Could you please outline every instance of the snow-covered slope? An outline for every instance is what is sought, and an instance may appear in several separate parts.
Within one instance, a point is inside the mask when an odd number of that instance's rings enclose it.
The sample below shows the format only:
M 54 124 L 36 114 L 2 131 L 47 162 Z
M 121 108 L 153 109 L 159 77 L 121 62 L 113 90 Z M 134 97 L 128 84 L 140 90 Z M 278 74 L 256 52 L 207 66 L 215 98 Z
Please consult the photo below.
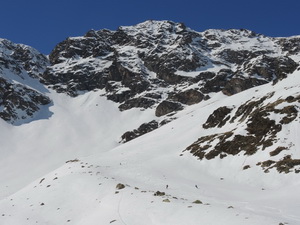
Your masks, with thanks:
M 1 224 L 111 224 L 197 224 L 201 223 L 220 224 L 299 224 L 299 178 L 297 173 L 279 173 L 274 169 L 266 173 L 254 163 L 270 158 L 268 149 L 249 156 L 242 151 L 239 155 L 229 155 L 224 158 L 217 157 L 210 160 L 199 160 L 183 149 L 199 137 L 217 132 L 210 129 L 205 129 L 201 126 L 216 108 L 223 106 L 241 105 L 250 100 L 252 101 L 275 92 L 265 103 L 289 96 L 299 96 L 300 73 L 297 72 L 273 86 L 269 84 L 248 90 L 230 97 L 218 95 L 208 101 L 190 107 L 180 112 L 177 119 L 145 135 L 119 146 L 105 146 L 101 133 L 102 127 L 121 125 L 111 133 L 121 133 L 122 127 L 120 121 L 112 121 L 103 118 L 95 124 L 95 118 L 84 116 L 85 127 L 81 127 L 83 123 L 71 121 L 72 127 L 77 131 L 70 136 L 65 125 L 49 127 L 52 132 L 65 137 L 52 142 L 60 145 L 59 153 L 65 152 L 68 145 L 72 145 L 74 151 L 67 162 L 59 168 L 42 176 L 15 193 L 2 199 L 0 203 Z M 292 124 L 284 125 L 276 138 L 282 142 L 289 140 L 293 144 L 286 152 L 282 152 L 279 158 L 288 154 L 299 158 L 299 116 Z M 98 99 L 97 104 L 102 105 L 100 96 L 95 95 L 79 114 L 93 115 L 97 111 L 102 111 L 92 102 Z M 223 130 L 238 129 L 242 135 L 244 131 L 242 123 L 224 124 Z M 120 115 L 116 107 L 105 105 L 107 113 L 117 120 Z M 88 151 L 95 149 L 92 156 L 75 158 L 76 152 L 84 148 Z M 76 104 L 87 104 L 86 99 L 93 97 L 89 93 L 76 100 Z M 56 121 L 55 116 L 64 118 L 62 112 L 55 112 L 52 121 Z M 120 183 L 126 187 L 120 190 L 115 187 Z M 151 110 L 145 110 L 144 113 L 151 117 Z M 244 170 L 244 165 L 251 165 L 251 169 Z M 34 167 L 26 173 L 33 175 Z M 86 123 L 94 127 L 87 130 Z M 195 204 L 195 200 L 200 200 L 203 204 Z M 294 106 L 299 110 L 299 100 Z M 159 197 L 157 191 L 166 193 Z M 132 110 L 122 113 L 134 113 Z M 75 140 L 66 138 L 73 136 Z M 72 116 L 76 121 L 79 117 Z M 138 113 L 134 118 L 140 118 Z M 98 141 L 92 140 L 98 136 Z M 94 152 L 99 147 L 99 153 Z M 65 104 L 56 108 L 62 108 Z
M 22 78 L 12 69 L 0 75 L 3 79 L 17 85 L 21 85 L 44 96 L 52 102 L 35 114 L 18 122 L 0 120 L 0 225 L 31 224 L 90 224 L 154 224 L 234 224 L 288 224 L 295 225 L 300 224 L 299 185 L 300 158 L 299 153 L 299 117 L 300 101 L 299 38 L 270 38 L 245 30 L 209 30 L 201 33 L 169 21 L 147 21 L 136 26 L 121 27 L 116 31 L 105 30 L 88 32 L 84 37 L 70 38 L 58 45 L 49 56 L 51 66 L 46 60 L 37 76 L 31 76 L 30 70 L 22 70 Z M 14 54 L 5 50 L 3 54 L 6 60 Z M 21 60 L 12 59 L 19 65 L 23 65 Z

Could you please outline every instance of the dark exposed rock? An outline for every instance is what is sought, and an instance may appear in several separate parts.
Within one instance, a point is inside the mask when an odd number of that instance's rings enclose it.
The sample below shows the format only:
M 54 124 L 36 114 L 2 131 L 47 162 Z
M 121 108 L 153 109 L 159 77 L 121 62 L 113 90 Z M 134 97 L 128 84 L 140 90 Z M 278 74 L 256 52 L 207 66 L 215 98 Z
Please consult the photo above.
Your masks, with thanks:
M 4 39 L 0 39 L 0 118 L 12 124 L 17 125 L 33 120 L 35 116 L 42 108 L 46 109 L 45 105 L 47 105 L 52 101 L 43 93 L 47 90 L 42 85 L 38 83 L 38 80 L 49 64 L 48 58 L 36 50 L 28 46 L 20 44 L 16 44 Z
M 107 95 L 107 99 L 112 101 L 120 103 L 125 101 L 129 99 L 130 99 L 131 95 L 132 95 L 130 90 L 126 90 L 128 91 L 124 91 L 120 93 L 118 92 Z
M 179 102 L 183 104 L 192 105 L 200 102 L 203 100 L 204 96 L 202 93 L 194 89 L 190 89 L 185 91 L 177 93 L 173 93 L 169 94 L 168 99 L 169 100 Z
M 281 159 L 277 161 L 271 160 L 264 161 L 257 164 L 258 165 L 264 168 L 265 172 L 269 172 L 270 169 L 275 168 L 280 173 L 288 173 L 293 172 L 293 168 L 295 173 L 299 173 L 300 171 L 299 169 L 300 165 L 300 159 L 292 159 L 291 155 L 286 155 L 288 156 L 285 156 Z M 298 169 L 294 169 L 294 168 L 298 166 Z
M 217 127 L 221 127 L 226 124 L 226 123 L 230 118 L 231 117 L 227 115 L 232 111 L 232 109 L 225 106 L 217 109 L 210 115 L 205 123 L 204 125 L 203 123 L 203 128 L 207 129 L 210 128 Z
M 154 194 L 154 196 L 165 196 L 165 192 L 156 191 Z
M 145 94 L 145 97 L 155 99 L 161 99 L 162 98 L 161 94 L 157 93 L 149 93 Z
M 124 189 L 125 187 L 125 185 L 121 183 L 120 183 L 116 185 L 116 189 L 121 190 L 119 189 Z
M 142 98 L 134 98 L 127 100 L 122 104 L 119 107 L 120 110 L 122 111 L 127 110 L 133 108 L 149 108 L 155 104 L 156 103 L 155 100 L 149 98 L 145 98 L 141 97 Z
M 157 106 L 155 113 L 156 116 L 158 117 L 168 114 L 172 112 L 178 111 L 184 108 L 183 107 L 180 103 L 179 103 L 168 101 L 166 100 L 162 102 Z
M 105 88 L 108 99 L 122 104 L 119 109 L 126 110 L 135 107 L 148 108 L 159 102 L 158 115 L 176 111 L 182 108 L 178 103 L 189 105 L 208 99 L 210 93 L 222 91 L 225 95 L 232 95 L 253 87 L 283 78 L 294 70 L 299 65 L 285 54 L 279 57 L 268 47 L 272 44 L 277 47 L 281 47 L 286 51 L 296 48 L 298 41 L 293 39 L 279 39 L 269 38 L 245 29 L 215 30 L 209 30 L 202 33 L 196 32 L 188 28 L 183 24 L 170 21 L 158 21 L 151 20 L 132 26 L 120 27 L 115 31 L 110 31 L 105 29 L 97 31 L 93 30 L 88 31 L 83 37 L 69 38 L 58 44 L 49 56 L 52 66 L 49 67 L 42 77 L 42 82 L 59 92 L 64 92 L 74 97 L 87 91 Z M 160 94 L 154 94 L 158 88 L 162 88 L 164 93 L 168 95 L 167 100 Z M 205 71 L 205 68 L 215 67 L 216 65 L 223 69 L 213 72 Z M 199 70 L 199 75 L 193 76 L 184 75 L 184 72 L 194 72 Z M 177 86 L 184 87 L 184 91 L 173 93 Z M 234 44 L 240 45 L 241 50 L 229 48 Z M 242 47 L 245 40 L 249 40 L 250 47 Z M 122 88 L 129 88 L 122 92 L 118 92 Z M 198 87 L 188 88 L 197 83 Z M 165 100 L 172 103 L 166 104 Z
M 297 118 L 298 114 L 298 110 L 296 109 L 294 105 L 289 105 L 291 106 L 287 106 L 280 110 L 275 110 L 281 114 L 285 114 L 287 115 L 283 117 L 280 121 L 281 124 L 288 124 Z
M 159 125 L 157 121 L 153 120 L 148 123 L 144 123 L 136 129 L 132 131 L 128 131 L 122 135 L 122 142 L 127 142 L 136 138 L 140 136 L 150 132 L 158 128 Z
M 273 156 L 277 155 L 284 150 L 287 150 L 287 147 L 286 147 L 281 146 L 277 147 L 274 151 L 270 152 L 270 156 Z
M 206 81 L 201 89 L 200 89 L 202 93 L 206 93 L 217 92 L 221 91 L 232 77 L 233 76 L 233 72 L 230 70 L 220 70 L 214 77 Z M 208 74 L 211 75 L 212 77 L 212 74 Z
M 296 54 L 300 52 L 300 37 L 291 37 L 289 38 L 281 38 L 277 41 L 280 46 L 282 46 L 282 50 L 288 52 L 288 55 Z
M 18 123 L 25 119 L 32 118 L 36 112 L 40 110 L 41 106 L 49 104 L 52 101 L 48 97 L 34 90 L 24 86 L 20 84 L 13 84 L 9 83 L 4 79 L 0 77 L 0 117 L 4 120 L 13 124 Z M 19 112 L 21 110 L 22 114 Z
M 266 81 L 257 79 L 249 78 L 250 79 L 240 78 L 233 78 L 227 82 L 222 90 L 222 92 L 226 95 L 233 95 L 237 93 L 241 92 L 250 88 L 261 85 L 267 83 Z
M 239 107 L 231 119 L 228 115 L 232 110 L 232 109 L 225 107 L 220 107 L 211 114 L 203 126 L 204 128 L 217 127 L 215 126 L 221 127 L 230 121 L 230 123 L 237 122 L 245 124 L 245 129 L 248 133 L 245 135 L 235 134 L 234 130 L 223 133 L 200 137 L 196 142 L 186 148 L 187 151 L 201 159 L 212 159 L 218 156 L 221 158 L 229 154 L 234 155 L 244 152 L 244 154 L 251 155 L 255 153 L 259 150 L 263 150 L 273 145 L 277 140 L 277 135 L 282 129 L 282 124 L 284 120 L 288 124 L 297 118 L 298 112 L 297 108 L 293 104 L 298 103 L 298 96 L 287 98 L 291 105 L 281 108 L 277 106 L 283 103 L 286 103 L 284 99 L 280 99 L 267 103 L 266 105 L 265 100 L 270 99 L 275 93 L 271 93 L 255 101 L 249 101 Z M 289 171 L 292 168 L 285 164 L 289 162 L 298 166 L 298 161 L 290 161 L 284 160 L 284 162 L 277 164 L 283 171 L 287 166 Z M 275 120 L 269 118 L 270 113 L 280 115 L 285 114 L 285 115 L 278 125 Z M 282 150 L 287 150 L 287 147 L 281 146 L 270 152 L 270 156 L 278 155 Z M 264 168 L 268 166 L 264 164 Z
M 265 96 L 260 99 L 256 101 L 248 101 L 244 104 L 240 105 L 235 114 L 231 120 L 230 122 L 234 122 L 238 117 L 240 117 L 239 121 L 241 122 L 245 120 L 250 114 L 251 113 L 256 109 L 261 106 L 264 101 L 265 100 L 269 97 L 267 96 Z
M 289 155 L 287 156 L 286 156 L 282 159 L 277 162 L 275 162 L 277 163 L 273 166 L 276 167 L 277 171 L 280 173 L 285 172 L 283 173 L 288 173 L 292 171 L 290 170 L 296 166 L 300 166 L 300 159 L 292 159 L 290 155 Z
M 20 44 L 16 44 L 4 39 L 0 39 L 0 76 L 2 73 L 3 68 L 10 70 L 13 74 L 18 76 L 23 79 L 24 73 L 27 73 L 30 77 L 35 78 L 39 78 L 49 64 L 49 62 L 46 56 L 40 53 L 36 50 L 28 46 Z
M 253 155 L 258 150 L 259 146 L 264 145 L 264 142 L 261 141 L 261 138 L 253 135 L 244 136 L 242 135 L 234 135 L 233 132 L 229 132 L 221 134 L 206 136 L 200 138 L 194 143 L 185 149 L 191 152 L 195 156 L 201 159 L 205 158 L 209 160 L 214 158 L 217 156 L 223 157 L 228 154 L 232 155 L 236 155 L 243 151 L 248 155 Z M 217 144 L 213 145 L 209 144 L 216 140 L 217 140 Z
M 243 167 L 243 170 L 247 170 L 247 169 L 251 168 L 250 165 L 247 165 Z
M 197 204 L 203 204 L 202 201 L 198 200 L 196 200 L 192 203 Z
M 211 79 L 217 75 L 213 72 L 201 72 L 200 74 L 195 77 L 192 81 L 195 83 L 199 82 L 200 81 L 206 81 Z
M 245 71 L 251 75 L 259 75 L 267 81 L 271 81 L 275 79 L 279 79 L 280 80 L 286 77 L 287 75 L 288 74 L 293 72 L 297 69 L 298 65 L 295 61 L 290 58 L 286 56 L 276 57 L 277 58 L 264 55 L 263 56 L 258 58 L 256 61 L 245 66 Z
M 257 137 L 261 137 L 258 139 L 261 139 L 268 134 L 273 136 L 274 137 L 276 136 L 274 135 L 280 131 L 281 131 L 282 127 L 280 124 L 276 124 L 276 122 L 266 117 L 267 116 L 267 112 L 259 110 L 255 110 L 250 119 L 247 125 L 247 131 L 251 134 L 255 135 Z
M 248 60 L 257 56 L 256 54 L 251 52 L 247 50 L 243 50 L 239 51 L 230 49 L 226 49 L 219 53 L 219 56 L 227 61 L 227 62 L 237 64 L 241 64 L 247 60 Z

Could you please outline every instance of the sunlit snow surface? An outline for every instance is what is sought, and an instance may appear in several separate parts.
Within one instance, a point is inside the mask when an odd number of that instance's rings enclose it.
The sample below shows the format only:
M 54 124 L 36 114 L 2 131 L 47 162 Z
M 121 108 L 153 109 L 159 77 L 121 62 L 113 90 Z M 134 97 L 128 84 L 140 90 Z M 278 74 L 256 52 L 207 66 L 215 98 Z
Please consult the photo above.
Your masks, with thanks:
M 101 91 L 90 92 L 75 98 L 53 92 L 49 93 L 54 103 L 50 110 L 53 114 L 49 119 L 36 121 L 20 126 L 12 126 L 0 120 L 0 138 L 1 148 L 0 171 L 0 225 L 53 224 L 97 225 L 106 224 L 144 225 L 221 224 L 240 225 L 282 224 L 300 225 L 300 184 L 299 173 L 279 174 L 275 169 L 266 174 L 253 163 L 263 160 L 269 154 L 262 151 L 252 156 L 239 155 L 218 159 L 200 161 L 183 150 L 200 137 L 215 132 L 214 129 L 203 130 L 202 125 L 213 111 L 220 106 L 237 106 L 252 98 L 259 98 L 270 92 L 275 91 L 274 99 L 291 95 L 298 95 L 300 91 L 300 73 L 297 72 L 274 86 L 269 84 L 251 89 L 230 97 L 217 94 L 207 101 L 191 106 L 175 115 L 177 119 L 154 131 L 124 144 L 119 143 L 121 136 L 125 131 L 135 129 L 142 123 L 154 119 L 154 109 L 141 110 L 137 109 L 120 112 L 117 104 L 100 97 Z M 294 144 L 290 151 L 295 158 L 299 158 L 299 117 L 291 126 L 279 133 L 281 140 L 287 139 Z M 166 192 L 166 196 L 153 196 L 156 191 Z M 118 183 L 124 184 L 126 188 L 119 190 L 115 189 Z M 241 169 L 248 164 L 254 168 L 246 170 Z M 204 204 L 194 204 L 198 199 Z M 223 126 L 224 131 L 232 128 Z

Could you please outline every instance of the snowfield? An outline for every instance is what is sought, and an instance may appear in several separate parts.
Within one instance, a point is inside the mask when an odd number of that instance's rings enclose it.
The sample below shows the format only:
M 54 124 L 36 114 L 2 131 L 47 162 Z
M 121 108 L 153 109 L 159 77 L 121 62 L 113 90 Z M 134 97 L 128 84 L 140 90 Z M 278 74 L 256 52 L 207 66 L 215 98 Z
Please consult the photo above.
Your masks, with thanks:
M 300 85 L 300 72 L 298 71 L 274 85 L 268 84 L 253 88 L 229 97 L 220 93 L 213 95 L 211 99 L 189 107 L 172 116 L 173 121 L 151 132 L 124 144 L 120 143 L 122 133 L 135 129 L 141 124 L 155 119 L 154 109 L 133 109 L 122 112 L 118 110 L 118 105 L 101 97 L 102 91 L 89 92 L 74 98 L 51 91 L 48 94 L 54 105 L 50 107 L 51 117 L 18 126 L 12 126 L 0 120 L 0 129 L 1 156 L 0 163 L 0 225 L 30 225 L 34 224 L 51 225 L 65 224 L 84 225 L 102 225 L 107 224 L 122 225 L 193 225 L 197 224 L 214 225 L 260 225 L 283 224 L 296 225 L 300 224 L 300 179 L 297 173 L 278 173 L 274 168 L 267 174 L 255 163 L 269 158 L 269 151 L 260 151 L 251 156 L 242 154 L 207 160 L 199 160 L 184 150 L 200 137 L 218 132 L 224 132 L 233 128 L 245 132 L 236 122 L 221 128 L 202 129 L 202 126 L 215 109 L 222 106 L 237 107 L 251 99 L 258 99 L 271 92 L 276 92 L 269 101 L 299 95 Z M 299 158 L 299 117 L 289 126 L 285 126 L 277 138 L 283 142 L 292 143 L 288 152 L 295 158 Z M 243 170 L 244 165 L 250 165 L 251 169 Z M 118 189 L 117 184 L 123 184 L 124 188 Z

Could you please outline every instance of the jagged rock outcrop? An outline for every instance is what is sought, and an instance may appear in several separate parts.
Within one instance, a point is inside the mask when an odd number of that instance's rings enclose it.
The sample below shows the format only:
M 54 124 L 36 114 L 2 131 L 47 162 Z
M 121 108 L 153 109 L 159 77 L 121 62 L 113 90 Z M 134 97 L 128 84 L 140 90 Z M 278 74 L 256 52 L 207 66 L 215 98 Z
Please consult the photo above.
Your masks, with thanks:
M 34 90 L 19 84 L 15 84 L 9 83 L 4 79 L 0 77 L 0 117 L 4 120 L 13 124 L 17 123 L 18 124 L 20 120 L 22 120 L 33 117 L 34 114 L 40 110 L 42 106 L 47 105 L 52 102 L 48 97 Z
M 192 105 L 200 102 L 204 99 L 204 95 L 200 92 L 194 89 L 190 89 L 185 91 L 174 93 L 170 93 L 167 99 L 173 101 L 183 103 L 181 104 Z
M 183 109 L 183 107 L 180 103 L 174 102 L 169 101 L 165 100 L 158 105 L 156 109 L 155 114 L 158 117 L 160 117 L 167 114 L 178 111 L 182 109 Z
M 217 109 L 210 115 L 205 124 L 203 124 L 203 128 L 207 129 L 212 128 L 221 128 L 227 124 L 227 127 L 233 127 L 228 124 L 237 124 L 236 127 L 244 127 L 245 134 L 236 131 L 236 129 L 219 132 L 211 135 L 203 136 L 185 149 L 203 161 L 205 159 L 209 160 L 218 157 L 223 158 L 229 155 L 237 155 L 242 153 L 246 155 L 252 155 L 259 151 L 269 151 L 270 157 L 277 157 L 277 159 L 272 159 L 262 162 L 258 162 L 257 165 L 262 167 L 266 173 L 270 171 L 268 170 L 275 168 L 280 172 L 300 172 L 300 170 L 294 167 L 300 165 L 299 160 L 294 158 L 290 155 L 287 155 L 292 143 L 283 145 L 284 141 L 280 140 L 279 136 L 284 127 L 287 127 L 299 117 L 300 96 L 299 93 L 294 96 L 281 97 L 276 99 L 273 91 L 263 97 L 255 100 L 250 100 L 236 108 L 223 106 Z M 278 156 L 284 151 L 284 157 L 280 159 Z M 274 148 L 279 143 L 282 145 Z M 289 130 L 288 127 L 283 130 Z
M 38 81 L 45 70 L 49 63 L 47 58 L 36 50 L 28 46 L 20 44 L 16 44 L 4 39 L 0 39 L 0 118 L 14 125 L 22 124 L 22 121 L 27 121 L 34 118 L 34 115 L 47 105 L 51 103 L 51 100 L 42 92 L 46 90 Z
M 38 78 L 42 75 L 46 68 L 49 64 L 47 57 L 31 47 L 21 44 L 15 44 L 8 40 L 4 39 L 0 39 L 0 72 L 2 77 L 17 76 L 24 80 L 28 74 L 31 78 Z M 6 73 L 10 72 L 10 74 Z
M 217 109 L 209 116 L 205 124 L 203 124 L 203 128 L 207 129 L 210 128 L 216 127 L 220 127 L 224 126 L 229 119 L 230 119 L 230 115 L 229 115 L 232 110 L 232 109 L 225 106 Z
M 158 128 L 159 127 L 159 123 L 157 121 L 153 120 L 147 123 L 144 123 L 136 129 L 135 129 L 132 131 L 128 131 L 126 132 L 121 136 L 123 144 L 124 143 L 130 141 L 140 136 L 150 132 Z

